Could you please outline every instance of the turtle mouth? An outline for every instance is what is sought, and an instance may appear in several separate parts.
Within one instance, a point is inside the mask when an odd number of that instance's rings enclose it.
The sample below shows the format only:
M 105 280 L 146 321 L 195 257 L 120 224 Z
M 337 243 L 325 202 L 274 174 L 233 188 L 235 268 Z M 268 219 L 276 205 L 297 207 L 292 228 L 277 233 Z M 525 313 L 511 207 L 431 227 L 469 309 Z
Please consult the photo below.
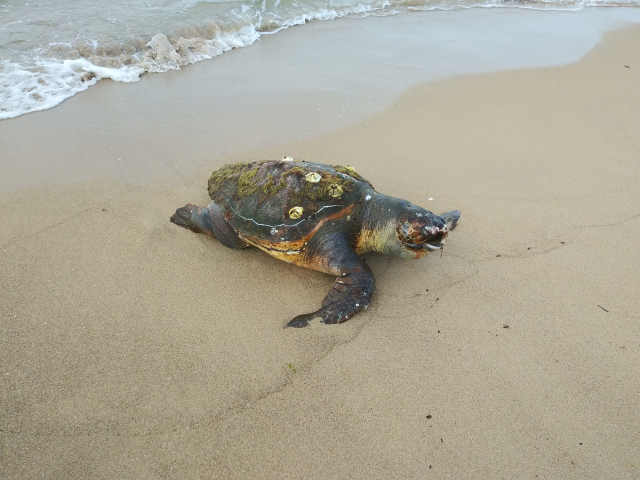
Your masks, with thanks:
M 444 241 L 440 243 L 427 243 L 423 244 L 424 248 L 430 251 L 435 251 L 440 249 L 444 246 L 445 242 Z
M 444 245 L 448 236 L 449 230 L 446 224 L 438 218 L 436 218 L 428 225 L 422 227 L 418 235 L 413 234 L 410 236 L 415 238 L 415 240 L 412 239 L 408 242 L 403 242 L 405 246 L 410 250 L 417 252 L 425 250 L 428 252 L 435 251 L 441 249 Z M 412 241 L 418 241 L 415 243 L 409 243 Z
M 426 250 L 431 251 L 435 251 L 441 249 L 444 245 L 446 241 L 441 241 L 443 242 L 433 243 L 408 244 L 406 244 L 406 247 L 414 251 Z
M 421 229 L 421 233 L 423 237 L 424 241 L 421 245 L 422 248 L 429 251 L 435 251 L 441 249 L 444 245 L 448 236 L 448 227 L 443 223 L 442 225 L 433 225 L 428 227 L 426 226 Z

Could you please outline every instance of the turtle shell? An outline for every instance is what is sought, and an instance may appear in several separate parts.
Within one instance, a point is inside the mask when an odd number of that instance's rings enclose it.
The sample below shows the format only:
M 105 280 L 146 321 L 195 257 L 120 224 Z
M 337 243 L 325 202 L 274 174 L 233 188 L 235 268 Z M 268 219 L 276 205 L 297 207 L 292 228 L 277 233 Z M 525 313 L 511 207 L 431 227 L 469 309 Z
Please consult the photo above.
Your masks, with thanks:
M 355 172 L 352 167 L 335 166 L 284 159 L 280 161 L 272 160 L 226 165 L 212 174 L 208 182 L 210 198 L 221 208 L 226 220 L 246 242 L 264 250 L 299 251 L 304 243 L 325 223 L 332 220 L 349 216 L 362 196 L 364 190 L 373 188 L 369 182 Z

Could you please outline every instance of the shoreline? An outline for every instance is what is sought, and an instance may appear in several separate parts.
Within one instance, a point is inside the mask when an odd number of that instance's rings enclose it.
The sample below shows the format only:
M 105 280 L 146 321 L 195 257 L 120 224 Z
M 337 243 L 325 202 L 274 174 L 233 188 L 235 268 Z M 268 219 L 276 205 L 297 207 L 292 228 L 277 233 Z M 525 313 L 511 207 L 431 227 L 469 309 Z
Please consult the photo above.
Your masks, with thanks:
M 412 262 L 371 254 L 364 256 L 377 277 L 377 290 L 369 310 L 338 326 L 315 325 L 299 330 L 281 328 L 293 316 L 316 309 L 334 278 L 277 261 L 254 249 L 235 251 L 168 223 L 169 215 L 187 202 L 204 203 L 210 168 L 197 163 L 186 176 L 138 183 L 125 176 L 0 194 L 5 226 L 0 232 L 0 476 L 4 478 L 475 478 L 625 479 L 640 476 L 637 454 L 640 426 L 637 411 L 640 351 L 640 303 L 637 298 L 640 225 L 640 118 L 640 26 L 607 33 L 603 41 L 581 61 L 570 65 L 452 77 L 419 85 L 396 98 L 388 108 L 340 130 L 220 156 L 228 162 L 287 155 L 308 160 L 351 164 L 383 193 L 399 196 L 437 212 L 460 208 L 463 218 L 451 234 L 445 252 Z M 81 122 L 77 120 L 78 143 L 66 145 L 67 152 L 82 147 Z M 172 137 L 173 150 L 190 148 Z M 44 135 L 39 149 L 55 148 Z M 137 147 L 150 159 L 150 145 Z
M 583 13 L 586 8 L 578 4 L 565 4 L 558 10 L 531 4 L 526 7 L 514 4 L 510 5 L 488 3 L 466 8 L 460 3 L 450 11 L 443 3 L 437 8 L 423 10 L 416 4 L 404 9 L 397 10 L 388 4 L 389 10 L 384 9 L 377 13 L 375 8 L 367 13 L 355 14 L 346 14 L 348 8 L 339 12 L 333 10 L 334 18 L 329 11 L 317 12 L 290 19 L 289 27 L 282 27 L 269 33 L 256 30 L 254 25 L 249 27 L 249 31 L 242 29 L 234 33 L 230 31 L 225 34 L 219 31 L 219 25 L 211 24 L 203 28 L 197 27 L 190 31 L 184 24 L 181 33 L 174 32 L 179 38 L 159 26 L 165 32 L 150 36 L 130 39 L 121 45 L 102 45 L 98 48 L 99 40 L 92 39 L 84 44 L 77 38 L 72 42 L 59 41 L 49 45 L 55 52 L 54 56 L 63 59 L 65 50 L 68 63 L 62 64 L 49 58 L 39 58 L 37 72 L 33 72 L 33 63 L 36 59 L 23 59 L 26 63 L 12 63 L 10 58 L 5 58 L 7 51 L 2 55 L 6 64 L 0 74 L 0 83 L 9 89 L 5 91 L 0 90 L 0 97 L 13 107 L 6 112 L 7 105 L 0 106 L 0 118 L 14 118 L 25 113 L 25 109 L 33 111 L 40 111 L 52 108 L 69 98 L 95 85 L 99 78 L 116 80 L 120 83 L 136 83 L 144 73 L 158 73 L 183 67 L 204 61 L 209 61 L 231 50 L 249 47 L 263 36 L 269 36 L 295 26 L 299 27 L 308 23 L 344 18 L 352 20 L 370 18 L 375 22 L 377 18 L 389 18 L 411 14 L 437 16 L 436 25 L 448 22 L 446 15 L 453 15 L 459 20 L 469 16 L 481 17 L 486 14 L 499 19 L 512 14 L 503 12 L 495 12 L 495 8 L 530 11 L 527 15 L 539 15 L 551 11 L 551 15 Z M 637 13 L 638 6 L 619 7 L 616 3 L 604 5 L 586 7 L 587 16 L 591 16 L 588 12 L 603 8 L 611 11 L 595 15 L 597 28 L 601 30 L 603 26 L 598 20 L 628 19 L 630 13 L 636 23 L 640 20 Z M 493 35 L 491 31 L 478 31 L 473 22 L 460 30 L 464 35 L 456 39 L 456 44 L 461 45 L 467 42 L 469 34 L 473 37 L 479 33 Z M 565 32 L 567 25 L 556 25 L 551 28 L 546 28 L 546 35 L 565 42 L 572 37 Z M 529 34 L 528 29 L 516 28 L 510 32 L 508 27 L 500 34 L 514 35 Z M 8 32 L 7 41 L 17 34 L 13 41 L 21 44 L 29 41 L 28 37 L 20 40 L 20 31 Z M 340 36 L 339 28 L 353 28 L 353 24 L 344 27 L 329 26 L 331 37 Z M 351 49 L 351 37 L 340 45 L 340 50 Z M 446 38 L 449 33 L 458 29 L 455 24 L 442 31 Z M 428 30 L 435 25 L 426 21 L 425 26 Z M 362 37 L 362 30 L 359 25 L 355 30 L 361 30 L 355 37 Z M 21 77 L 19 85 L 13 85 L 17 76 Z M 220 34 L 214 38 L 212 36 L 216 28 Z M 9 21 L 8 26 L 23 23 Z M 397 22 L 392 24 L 392 29 L 399 27 Z M 51 89 L 51 84 L 57 85 L 58 89 Z M 585 34 L 587 29 L 582 28 L 581 35 Z M 422 79 L 423 81 L 435 79 L 431 77 Z M 121 46 L 129 53 L 124 55 Z M 357 58 L 358 63 L 362 63 L 363 58 Z M 41 23 L 46 23 L 46 19 L 40 18 Z M 14 55 L 19 56 L 19 51 L 13 51 Z M 483 13 L 468 13 L 474 10 Z M 152 19 L 148 25 L 156 24 Z M 418 38 L 413 31 L 412 38 Z M 198 33 L 205 36 L 198 39 Z M 56 16 L 51 9 L 48 13 Z M 436 35 L 434 39 L 443 39 Z M 26 22 L 36 21 L 32 18 Z M 185 40 L 181 35 L 189 37 Z M 473 73 L 471 71 L 457 73 Z M 33 50 L 31 53 L 38 56 Z M 14 12 L 14 18 L 18 18 Z
M 583 57 L 597 44 L 602 32 L 632 22 L 640 23 L 640 9 L 614 9 L 592 8 L 577 13 L 515 10 L 452 12 L 414 12 L 394 17 L 343 18 L 329 22 L 319 22 L 268 37 L 249 48 L 237 49 L 211 61 L 198 63 L 180 71 L 144 76 L 139 83 L 126 85 L 110 81 L 103 82 L 49 110 L 0 121 L 0 136 L 4 153 L 0 192 L 109 179 L 137 185 L 155 181 L 183 182 L 206 164 L 221 165 L 217 159 L 250 150 L 270 148 L 285 142 L 307 139 L 358 124 L 392 104 L 399 95 L 420 83 L 470 74 L 572 63 Z M 363 59 L 361 52 L 371 52 Z

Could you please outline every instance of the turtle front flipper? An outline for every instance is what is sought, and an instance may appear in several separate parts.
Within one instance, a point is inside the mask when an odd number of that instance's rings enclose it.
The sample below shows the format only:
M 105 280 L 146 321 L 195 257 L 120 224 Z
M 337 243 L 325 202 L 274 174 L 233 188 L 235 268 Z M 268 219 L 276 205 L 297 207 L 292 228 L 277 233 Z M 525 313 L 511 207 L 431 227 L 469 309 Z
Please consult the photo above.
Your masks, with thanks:
M 219 207 L 214 201 L 207 207 L 203 207 L 190 204 L 177 209 L 175 213 L 171 216 L 170 221 L 175 224 L 184 228 L 216 238 L 224 245 L 233 249 L 243 249 L 249 246 L 239 237 L 237 233 L 226 221 Z
M 316 255 L 330 255 L 331 257 L 321 258 L 323 264 L 327 266 L 328 273 L 338 273 L 337 277 L 332 288 L 323 301 L 320 309 L 311 313 L 297 316 L 285 326 L 298 328 L 308 326 L 308 322 L 316 318 L 321 318 L 323 323 L 328 324 L 342 323 L 350 319 L 357 313 L 367 308 L 373 295 L 375 287 L 375 280 L 371 269 L 364 263 L 344 240 L 330 239 L 334 241 L 324 241 L 320 252 L 316 252 Z M 337 261 L 333 260 L 334 255 L 341 259 Z

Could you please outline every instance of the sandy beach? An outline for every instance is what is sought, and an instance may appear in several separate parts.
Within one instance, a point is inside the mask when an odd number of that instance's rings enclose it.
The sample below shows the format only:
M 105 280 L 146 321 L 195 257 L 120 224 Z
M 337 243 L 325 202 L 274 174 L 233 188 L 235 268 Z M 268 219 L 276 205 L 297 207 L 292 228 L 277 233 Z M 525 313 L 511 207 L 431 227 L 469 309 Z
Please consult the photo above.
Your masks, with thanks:
M 3 226 L 0 232 L 0 478 L 39 478 L 402 479 L 640 479 L 640 133 L 640 26 L 611 31 L 582 61 L 569 65 L 460 76 L 420 84 L 395 99 L 390 107 L 336 131 L 256 148 L 239 148 L 174 178 L 142 183 L 112 176 L 66 184 L 46 184 L 47 170 L 32 169 L 37 185 L 0 193 Z M 437 213 L 459 208 L 463 214 L 444 251 L 415 262 L 366 253 L 365 258 L 376 275 L 376 295 L 369 309 L 342 325 L 283 329 L 292 317 L 317 309 L 334 278 L 280 262 L 255 249 L 232 251 L 211 239 L 176 227 L 167 221 L 176 208 L 188 202 L 207 204 L 206 180 L 213 169 L 231 162 L 281 157 L 286 154 L 310 161 L 354 165 L 380 192 L 404 198 Z M 78 104 L 98 101 L 90 90 L 82 100 L 10 121 L 14 125 L 51 121 L 80 131 L 94 119 L 75 116 Z M 79 134 L 76 144 L 56 145 L 55 132 L 40 136 L 25 132 L 6 172 L 20 170 L 19 160 L 53 148 L 77 152 L 88 146 Z M 127 147 L 153 158 L 151 143 L 133 135 Z M 110 147 L 107 137 L 87 150 L 87 159 Z M 169 140 L 173 153 L 189 150 L 180 138 Z M 206 158 L 205 144 L 184 154 Z M 113 124 L 133 130 L 126 118 L 112 118 Z M 150 132 L 159 141 L 170 130 Z M 194 123 L 194 137 L 207 129 Z

